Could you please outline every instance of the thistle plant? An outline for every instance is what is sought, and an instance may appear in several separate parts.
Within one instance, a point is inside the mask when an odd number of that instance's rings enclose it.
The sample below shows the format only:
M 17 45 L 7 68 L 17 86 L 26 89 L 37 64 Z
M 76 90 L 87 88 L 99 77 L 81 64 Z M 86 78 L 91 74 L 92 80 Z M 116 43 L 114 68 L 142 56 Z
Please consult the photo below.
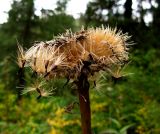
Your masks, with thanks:
M 83 134 L 91 134 L 91 114 L 90 109 L 89 88 L 90 86 L 88 78 L 95 75 L 102 70 L 108 72 L 108 74 L 113 75 L 115 70 L 123 67 L 127 63 L 128 57 L 128 44 L 129 46 L 128 39 L 130 38 L 127 34 L 123 34 L 122 31 L 119 31 L 115 28 L 113 29 L 109 27 L 106 28 L 102 27 L 100 28 L 90 28 L 86 30 L 82 29 L 79 32 L 73 33 L 69 31 L 59 36 L 55 39 L 50 41 L 40 42 L 35 42 L 33 46 L 26 51 L 20 46 L 18 46 L 19 51 L 18 52 L 18 64 L 21 69 L 25 67 L 29 67 L 38 75 L 48 80 L 56 78 L 67 78 L 68 81 L 72 80 L 75 85 L 76 85 L 79 99 L 79 103 L 81 115 L 82 131 Z M 45 91 L 41 88 L 41 84 L 37 84 L 36 88 L 31 88 L 23 92 L 33 91 L 34 90 L 40 93 Z

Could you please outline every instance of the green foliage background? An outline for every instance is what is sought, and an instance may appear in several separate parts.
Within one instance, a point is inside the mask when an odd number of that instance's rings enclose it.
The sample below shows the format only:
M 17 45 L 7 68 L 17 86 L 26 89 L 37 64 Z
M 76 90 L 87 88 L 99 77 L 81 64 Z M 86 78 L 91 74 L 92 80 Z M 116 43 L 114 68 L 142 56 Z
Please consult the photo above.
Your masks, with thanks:
M 31 93 L 27 95 L 23 95 L 21 98 L 17 97 L 18 92 L 19 80 L 17 75 L 18 67 L 16 64 L 16 58 L 17 42 L 23 45 L 25 48 L 30 46 L 34 41 L 49 40 L 68 29 L 75 31 L 79 30 L 82 24 L 86 27 L 94 26 L 94 27 L 103 25 L 115 27 L 122 29 L 124 33 L 128 31 L 136 45 L 130 47 L 130 62 L 122 73 L 128 75 L 116 82 L 104 72 L 102 72 L 97 76 L 96 87 L 91 81 L 91 90 L 90 90 L 92 118 L 92 127 L 94 134 L 160 134 L 160 125 L 159 121 L 160 117 L 160 62 L 160 43 L 160 31 L 159 27 L 160 21 L 160 4 L 159 0 L 143 0 L 143 2 L 147 2 L 152 6 L 148 9 L 138 6 L 137 9 L 132 10 L 133 0 L 126 0 L 122 6 L 124 6 L 124 13 L 120 13 L 119 10 L 113 10 L 115 9 L 119 9 L 119 0 L 114 1 L 110 0 L 94 0 L 89 2 L 85 14 L 81 14 L 80 19 L 74 19 L 73 16 L 66 14 L 67 0 L 61 0 L 57 2 L 57 8 L 53 10 L 42 10 L 42 16 L 35 16 L 34 1 L 32 0 L 25 0 L 17 1 L 13 0 L 11 9 L 8 13 L 9 17 L 7 22 L 0 25 L 0 43 L 1 47 L 0 56 L 0 125 L 0 133 L 5 134 L 42 134 L 46 133 L 51 134 L 78 134 L 81 132 L 80 125 L 80 113 L 77 104 L 70 113 L 65 113 L 65 108 L 70 104 L 78 100 L 73 85 L 63 86 L 66 80 L 61 79 L 51 82 L 51 86 L 56 88 L 54 96 L 37 100 L 37 94 Z M 149 12 L 153 17 L 151 24 L 145 24 L 144 17 Z M 29 71 L 25 74 L 27 83 L 26 86 L 31 84 Z M 133 17 L 133 11 L 136 10 L 138 17 Z M 138 5 L 142 5 L 142 1 L 138 1 Z M 157 6 L 153 6 L 152 2 L 156 2 Z M 108 11 L 107 14 L 103 14 L 103 11 Z

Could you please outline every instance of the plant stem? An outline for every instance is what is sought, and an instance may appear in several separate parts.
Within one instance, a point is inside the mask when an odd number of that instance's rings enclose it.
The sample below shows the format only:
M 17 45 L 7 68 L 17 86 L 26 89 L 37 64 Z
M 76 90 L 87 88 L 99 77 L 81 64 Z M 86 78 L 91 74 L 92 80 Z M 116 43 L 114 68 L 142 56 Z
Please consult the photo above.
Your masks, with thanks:
M 25 77 L 24 73 L 24 69 L 22 68 L 20 68 L 18 72 L 18 77 L 19 81 L 18 82 L 18 86 L 20 87 L 25 85 L 25 81 L 24 77 Z M 22 98 L 22 94 L 21 96 L 22 90 L 25 88 L 19 88 L 18 90 L 17 97 L 17 101 L 20 101 Z
M 81 72 L 81 74 L 78 79 L 77 86 L 78 86 L 79 100 L 80 106 L 81 118 L 81 122 L 82 134 L 91 134 L 91 115 L 90 106 L 89 91 L 88 73 L 89 70 L 87 68 L 83 68 Z

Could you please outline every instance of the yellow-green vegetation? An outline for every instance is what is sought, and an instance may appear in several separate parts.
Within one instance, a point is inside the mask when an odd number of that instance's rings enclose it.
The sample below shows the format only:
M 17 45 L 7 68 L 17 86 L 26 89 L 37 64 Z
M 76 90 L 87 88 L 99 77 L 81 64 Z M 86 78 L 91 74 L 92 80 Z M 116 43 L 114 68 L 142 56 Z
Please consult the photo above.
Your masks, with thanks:
M 155 73 L 151 73 L 147 70 L 144 70 L 145 67 L 142 63 L 138 57 L 133 57 L 133 61 L 130 65 L 130 67 L 126 68 L 124 73 L 130 72 L 134 73 L 124 79 L 115 84 L 107 74 L 103 73 L 103 75 L 97 83 L 97 87 L 102 87 L 100 88 L 92 88 L 90 91 L 92 119 L 92 129 L 95 134 L 99 134 L 107 132 L 113 132 L 119 134 L 126 132 L 130 133 L 132 132 L 138 134 L 152 134 L 150 133 L 159 134 L 160 132 L 160 126 L 159 122 L 160 114 L 160 110 L 159 97 L 156 95 L 159 93 L 159 89 L 158 85 L 160 81 L 159 76 L 160 75 L 156 70 Z M 0 102 L 0 133 L 5 134 L 28 134 L 28 132 L 32 134 L 41 134 L 45 133 L 52 134 L 72 134 L 76 133 L 79 134 L 81 133 L 80 122 L 80 114 L 77 103 L 70 113 L 66 112 L 66 107 L 72 103 L 78 101 L 73 91 L 71 90 L 67 90 L 68 86 L 65 87 L 65 89 L 62 88 L 65 81 L 57 80 L 55 84 L 57 88 L 58 86 L 57 92 L 54 96 L 46 98 L 36 99 L 37 95 L 36 94 L 24 95 L 23 96 L 21 101 L 17 102 L 17 94 L 4 87 L 4 86 L 1 82 L 0 87 Z M 143 60 L 144 64 L 146 61 L 146 57 L 150 57 L 149 61 L 153 61 L 149 66 L 155 71 L 159 66 L 159 62 L 153 60 L 157 55 L 156 51 L 152 50 L 144 55 Z M 140 68 L 137 69 L 134 65 L 135 63 L 140 64 Z M 92 83 L 91 82 L 91 87 L 94 87 Z M 106 83 L 106 80 L 110 82 Z
M 75 107 L 72 111 L 72 113 L 69 113 L 65 112 L 65 109 L 68 103 L 69 105 L 76 98 L 71 95 L 69 96 L 71 97 L 63 96 L 55 96 L 48 98 L 44 98 L 38 101 L 37 100 L 34 95 L 27 97 L 26 95 L 18 104 L 16 101 L 16 94 L 10 93 L 4 90 L 1 84 L 1 96 L 2 94 L 1 101 L 4 103 L 1 103 L 0 108 L 1 112 L 0 115 L 1 119 L 0 124 L 0 132 L 3 133 L 15 133 L 27 134 L 29 131 L 31 134 L 40 133 L 63 134 L 75 133 L 79 133 L 80 129 L 80 114 L 78 110 L 78 106 Z M 105 105 L 107 105 L 103 102 L 102 104 L 98 102 L 96 104 L 94 101 L 93 106 L 93 113 L 99 113 L 99 115 L 104 108 L 105 110 Z M 99 122 L 98 122 L 93 125 L 94 127 L 98 127 L 99 126 Z M 92 98 L 94 98 L 94 95 L 92 95 Z M 94 117 L 93 115 L 93 119 L 97 117 Z M 96 96 L 97 100 L 99 99 Z M 99 110 L 97 109 L 102 108 Z
M 41 10 L 41 15 L 37 16 L 35 10 L 35 0 L 11 0 L 11 9 L 7 12 L 8 18 L 5 23 L 0 24 L 0 134 L 81 134 L 79 105 L 75 103 L 73 110 L 68 108 L 75 102 L 78 102 L 73 85 L 68 85 L 63 88 L 66 80 L 56 79 L 53 86 L 52 82 L 48 85 L 39 85 L 42 86 L 47 86 L 54 90 L 53 96 L 47 97 L 45 92 L 42 92 L 44 97 L 37 99 L 37 94 L 31 93 L 20 97 L 21 91 L 17 88 L 17 85 L 27 87 L 33 83 L 30 79 L 31 74 L 25 74 L 25 82 L 23 79 L 19 80 L 17 74 L 18 70 L 15 62 L 16 60 L 17 42 L 22 45 L 24 49 L 29 48 L 32 42 L 36 41 L 40 42 L 54 38 L 60 33 L 64 33 L 66 29 L 70 29 L 74 32 L 79 30 L 83 24 L 84 28 L 91 27 L 107 26 L 116 27 L 126 33 L 126 32 L 133 36 L 131 38 L 136 44 L 130 48 L 132 54 L 131 61 L 123 70 L 110 72 L 115 78 L 109 76 L 105 73 L 100 73 L 101 75 L 100 79 L 96 82 L 96 86 L 93 82 L 96 78 L 89 78 L 93 80 L 90 84 L 91 89 L 90 91 L 92 119 L 92 129 L 94 134 L 152 134 L 160 134 L 160 76 L 160 19 L 160 0 L 136 0 L 138 1 L 130 0 L 92 0 L 88 1 L 86 12 L 80 15 L 80 19 L 75 19 L 72 15 L 68 15 L 66 11 L 68 0 L 57 0 L 56 8 L 52 10 L 44 9 Z M 23 93 L 33 90 L 33 88 L 27 88 Z M 125 78 L 119 77 L 119 73 L 126 76 Z M 0 0 L 0 5 L 5 4 Z M 132 9 L 133 5 L 137 5 L 138 6 Z M 49 96 L 52 92 L 49 89 Z M 149 18 L 152 18 L 148 24 Z

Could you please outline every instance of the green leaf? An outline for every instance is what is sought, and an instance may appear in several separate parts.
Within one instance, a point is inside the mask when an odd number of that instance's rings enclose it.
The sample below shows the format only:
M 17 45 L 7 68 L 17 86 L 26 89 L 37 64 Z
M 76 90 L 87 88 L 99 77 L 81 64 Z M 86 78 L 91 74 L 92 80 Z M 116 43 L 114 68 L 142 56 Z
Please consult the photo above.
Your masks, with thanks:
M 130 124 L 128 125 L 127 125 L 121 128 L 120 130 L 120 134 L 127 134 L 127 129 L 133 126 L 135 124 Z
M 119 134 L 119 132 L 117 130 L 113 129 L 108 129 L 104 131 L 99 134 Z
M 119 128 L 121 128 L 121 125 L 119 121 L 113 118 L 109 118 L 109 120 L 110 120 Z

